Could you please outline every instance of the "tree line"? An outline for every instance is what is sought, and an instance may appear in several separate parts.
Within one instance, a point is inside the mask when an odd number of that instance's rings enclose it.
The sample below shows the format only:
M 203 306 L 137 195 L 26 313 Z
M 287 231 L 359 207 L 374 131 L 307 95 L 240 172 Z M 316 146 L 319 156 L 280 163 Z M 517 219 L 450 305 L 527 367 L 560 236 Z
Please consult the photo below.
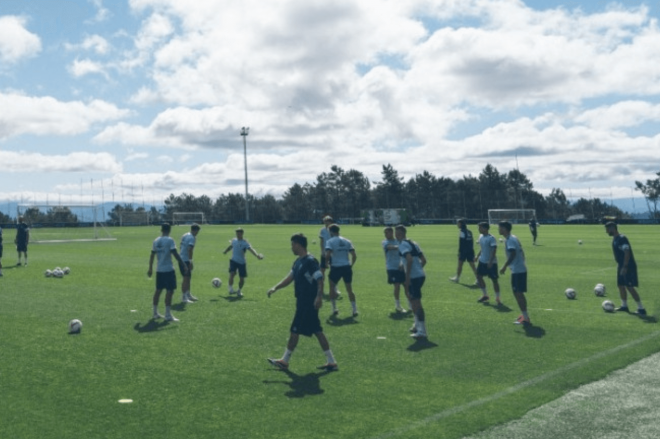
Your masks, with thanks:
M 302 184 L 296 183 L 287 189 L 280 200 L 269 194 L 259 198 L 248 195 L 250 221 L 267 223 L 317 220 L 325 214 L 330 214 L 336 219 L 360 219 L 365 209 L 404 208 L 414 219 L 451 219 L 461 217 L 476 219 L 487 218 L 489 209 L 535 209 L 538 220 L 564 220 L 570 216 L 582 214 L 587 219 L 594 220 L 604 217 L 631 218 L 628 213 L 597 198 L 569 201 L 562 189 L 554 187 L 546 197 L 534 190 L 533 184 L 525 174 L 516 169 L 503 174 L 488 163 L 478 176 L 468 175 L 456 180 L 423 171 L 406 181 L 390 163 L 382 166 L 380 181 L 372 182 L 361 172 L 355 169 L 345 170 L 336 165 L 331 166 L 330 171 L 318 174 L 315 181 Z M 152 214 L 159 220 L 171 219 L 174 212 L 202 212 L 208 221 L 245 222 L 245 196 L 239 193 L 224 194 L 213 200 L 205 195 L 200 196 L 184 193 L 179 195 L 170 194 L 160 212 L 152 207 Z M 660 171 L 657 179 L 635 183 L 649 204 L 649 210 L 655 218 L 660 218 L 657 208 L 660 198 Z M 132 207 L 116 205 L 118 210 Z M 110 212 L 111 217 L 118 212 Z

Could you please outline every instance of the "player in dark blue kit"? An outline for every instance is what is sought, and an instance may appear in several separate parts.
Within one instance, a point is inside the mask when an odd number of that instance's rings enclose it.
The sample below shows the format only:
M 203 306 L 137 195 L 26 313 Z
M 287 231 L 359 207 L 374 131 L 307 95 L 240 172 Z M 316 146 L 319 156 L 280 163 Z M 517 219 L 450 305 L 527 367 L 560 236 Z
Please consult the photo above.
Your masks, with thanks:
M 532 235 L 533 239 L 533 244 L 535 247 L 538 234 L 538 224 L 535 217 L 531 219 L 530 218 L 529 225 L 530 231 Z
M 628 239 L 625 235 L 619 233 L 617 224 L 613 222 L 609 222 L 605 224 L 606 233 L 613 237 L 612 246 L 615 259 L 617 263 L 617 284 L 622 302 L 621 307 L 617 308 L 617 311 L 629 312 L 627 301 L 627 292 L 629 292 L 638 305 L 637 315 L 647 315 L 646 311 L 636 290 L 638 283 L 637 266 L 631 246 Z
M 21 264 L 21 253 L 23 253 L 25 260 L 24 265 L 27 266 L 28 264 L 28 256 L 27 252 L 29 240 L 29 226 L 24 222 L 24 218 L 21 216 L 17 225 L 17 230 L 16 237 L 14 241 L 16 245 L 18 256 L 18 260 L 17 265 L 20 266 Z
M 459 229 L 459 241 L 458 262 L 456 275 L 448 280 L 458 283 L 461 275 L 464 262 L 468 262 L 475 276 L 475 280 L 477 277 L 477 271 L 474 262 L 475 257 L 474 248 L 474 241 L 472 233 L 467 227 L 467 222 L 464 218 L 457 221 L 457 226 Z M 476 279 L 474 285 L 479 285 Z
M 309 336 L 315 335 L 327 359 L 327 363 L 319 368 L 328 371 L 337 371 L 338 367 L 326 338 L 323 332 L 318 315 L 323 299 L 323 275 L 318 262 L 307 250 L 307 239 L 302 233 L 291 236 L 291 250 L 298 257 L 294 263 L 290 272 L 285 278 L 267 292 L 269 298 L 278 290 L 287 286 L 293 282 L 295 286 L 296 310 L 290 329 L 290 336 L 283 357 L 279 359 L 268 358 L 269 363 L 282 370 L 288 370 L 290 358 L 297 345 L 300 335 Z

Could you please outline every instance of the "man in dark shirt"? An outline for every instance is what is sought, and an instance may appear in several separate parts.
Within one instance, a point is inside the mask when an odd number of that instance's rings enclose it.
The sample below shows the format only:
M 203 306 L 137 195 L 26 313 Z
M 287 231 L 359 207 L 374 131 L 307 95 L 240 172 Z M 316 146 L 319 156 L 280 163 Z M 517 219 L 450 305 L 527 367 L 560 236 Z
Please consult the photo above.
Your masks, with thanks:
M 531 219 L 530 218 L 529 225 L 530 231 L 532 235 L 533 239 L 533 245 L 536 245 L 536 242 L 538 233 L 537 228 L 538 228 L 538 224 L 535 217 Z
M 474 248 L 474 241 L 472 233 L 467 227 L 467 222 L 464 218 L 457 221 L 457 226 L 459 229 L 459 241 L 458 262 L 456 275 L 454 277 L 450 277 L 449 280 L 458 283 L 461 275 L 464 262 L 468 262 L 475 276 L 475 280 L 477 277 L 477 273 L 474 261 L 475 257 Z M 479 285 L 476 279 L 474 285 Z
M 617 284 L 622 302 L 621 307 L 617 308 L 617 311 L 629 312 L 627 301 L 627 292 L 629 292 L 638 305 L 637 315 L 647 315 L 646 311 L 636 290 L 638 283 L 637 266 L 631 246 L 626 236 L 619 233 L 617 224 L 613 222 L 609 222 L 605 224 L 606 233 L 613 238 L 612 245 L 614 257 L 617 263 Z
M 285 287 L 293 282 L 295 286 L 296 310 L 290 329 L 290 337 L 282 359 L 268 358 L 269 363 L 282 370 L 288 370 L 290 358 L 297 345 L 300 335 L 308 336 L 315 335 L 327 359 L 327 363 L 319 368 L 328 371 L 337 371 L 338 367 L 323 331 L 318 316 L 318 312 L 322 305 L 323 293 L 323 275 L 320 270 L 319 264 L 312 254 L 307 253 L 307 239 L 302 233 L 291 236 L 291 250 L 297 257 L 288 275 L 281 281 L 267 292 L 269 298 L 278 290 Z
M 16 237 L 14 242 L 16 245 L 18 256 L 18 260 L 17 265 L 20 266 L 21 264 L 21 253 L 23 253 L 25 260 L 24 266 L 28 266 L 28 260 L 27 249 L 29 241 L 29 226 L 24 222 L 24 218 L 21 216 L 17 225 L 17 230 Z

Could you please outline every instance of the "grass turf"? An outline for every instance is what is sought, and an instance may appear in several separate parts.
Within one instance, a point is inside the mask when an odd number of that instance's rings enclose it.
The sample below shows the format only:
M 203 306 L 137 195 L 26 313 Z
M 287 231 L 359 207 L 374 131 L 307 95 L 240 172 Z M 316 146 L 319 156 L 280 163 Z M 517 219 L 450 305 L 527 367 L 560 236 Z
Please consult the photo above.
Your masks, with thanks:
M 282 355 L 294 306 L 292 286 L 267 299 L 266 290 L 286 275 L 293 261 L 288 237 L 299 230 L 315 241 L 320 226 L 254 226 L 246 227 L 245 237 L 266 257 L 262 262 L 248 254 L 248 276 L 242 300 L 226 293 L 228 256 L 221 254 L 234 234 L 232 226 L 205 226 L 198 237 L 192 291 L 201 301 L 185 307 L 179 303 L 180 291 L 175 292 L 173 312 L 182 322 L 174 324 L 150 321 L 153 280 L 146 277 L 151 242 L 159 233 L 157 227 L 112 229 L 118 241 L 104 242 L 31 245 L 29 267 L 9 267 L 16 259 L 11 247 L 5 243 L 4 277 L 0 279 L 0 437 L 57 438 L 69 436 L 119 438 L 127 437 L 336 438 L 458 438 L 515 418 L 575 388 L 658 351 L 657 303 L 652 286 L 658 285 L 657 229 L 652 226 L 621 226 L 630 239 L 639 265 L 642 298 L 651 316 L 645 320 L 633 315 L 603 313 L 591 289 L 598 281 L 608 287 L 607 297 L 619 304 L 610 240 L 601 226 L 544 226 L 539 229 L 539 246 L 533 247 L 526 226 L 513 226 L 524 245 L 529 272 L 528 299 L 533 326 L 527 330 L 511 324 L 519 314 L 510 290 L 508 272 L 500 281 L 505 308 L 476 304 L 480 291 L 469 286 L 475 279 L 465 264 L 461 285 L 446 280 L 456 272 L 457 228 L 450 226 L 420 226 L 409 229 L 409 238 L 419 242 L 429 262 L 423 300 L 429 333 L 428 343 L 416 343 L 407 336 L 412 317 L 395 314 L 391 288 L 386 284 L 381 229 L 344 226 L 341 234 L 352 240 L 358 253 L 354 282 L 361 316 L 352 320 L 346 293 L 339 303 L 340 317 L 331 321 L 329 302 L 320 310 L 324 329 L 341 369 L 329 374 L 315 369 L 326 361 L 315 339 L 302 338 L 287 372 L 275 371 L 265 359 Z M 58 266 L 70 266 L 73 272 L 63 279 L 44 278 L 43 271 Z M 79 317 L 85 325 L 80 335 L 67 335 L 67 321 Z M 568 301 L 562 292 L 569 286 L 577 290 L 577 300 Z M 210 280 L 218 275 L 225 282 L 221 289 L 212 288 Z M 174 227 L 172 236 L 178 241 L 186 228 Z M 135 401 L 130 404 L 117 403 L 125 397 Z M 501 246 L 498 252 L 500 264 L 505 260 Z M 309 244 L 313 253 L 318 254 L 318 245 Z

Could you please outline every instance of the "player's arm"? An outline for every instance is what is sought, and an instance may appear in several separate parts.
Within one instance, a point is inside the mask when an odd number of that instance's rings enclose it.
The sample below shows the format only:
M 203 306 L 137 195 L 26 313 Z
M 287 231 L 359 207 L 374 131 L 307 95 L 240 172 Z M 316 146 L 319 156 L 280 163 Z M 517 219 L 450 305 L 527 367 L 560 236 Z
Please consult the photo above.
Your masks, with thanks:
M 501 275 L 505 273 L 507 267 L 512 263 L 516 256 L 516 250 L 513 248 L 509 248 L 509 255 L 507 259 L 507 260 L 503 266 L 500 271 Z
M 496 257 L 497 245 L 496 245 L 492 247 L 491 254 L 488 263 L 488 268 L 490 268 L 494 262 L 494 261 Z
M 260 260 L 262 259 L 262 256 L 256 252 L 256 250 L 251 247 L 248 250 L 256 257 Z
M 427 261 L 423 253 L 422 253 L 417 257 L 419 257 L 422 268 L 426 265 Z
M 153 264 L 155 257 L 155 253 L 153 250 L 150 255 L 148 273 L 147 271 L 148 277 L 151 277 L 153 272 Z
M 329 262 L 332 255 L 332 249 L 326 247 L 325 252 L 325 256 L 326 266 L 329 266 Z
M 357 255 L 354 249 L 352 249 L 351 251 L 350 249 L 351 259 L 351 265 L 352 267 L 355 263 L 357 259 Z
M 177 250 L 175 248 L 171 250 L 171 253 L 175 258 L 178 262 L 185 274 L 186 273 L 188 272 L 188 268 L 186 264 L 183 261 Z
M 190 265 L 191 269 L 193 266 L 193 258 L 194 246 L 189 246 L 188 249 L 188 258 Z
M 223 254 L 225 254 L 230 251 L 233 247 L 233 244 L 230 244 L 223 252 Z
M 323 300 L 323 295 L 324 277 L 320 270 L 314 274 L 314 276 L 317 280 L 317 295 L 314 303 L 315 309 L 319 310 L 322 306 Z
M 293 280 L 293 271 L 291 271 L 288 275 L 277 284 L 270 289 L 268 290 L 267 294 L 268 298 L 278 290 L 283 288 L 289 285 Z
M 412 267 L 413 259 L 413 258 L 410 252 L 407 252 L 404 257 L 406 261 L 405 280 L 405 287 L 407 290 L 410 284 L 410 275 Z
M 478 262 L 479 258 L 481 254 L 481 250 L 480 250 L 475 257 L 474 262 Z
M 626 275 L 627 273 L 628 266 L 630 259 L 630 250 L 631 249 L 628 248 L 624 249 L 624 259 L 620 273 L 622 275 Z

